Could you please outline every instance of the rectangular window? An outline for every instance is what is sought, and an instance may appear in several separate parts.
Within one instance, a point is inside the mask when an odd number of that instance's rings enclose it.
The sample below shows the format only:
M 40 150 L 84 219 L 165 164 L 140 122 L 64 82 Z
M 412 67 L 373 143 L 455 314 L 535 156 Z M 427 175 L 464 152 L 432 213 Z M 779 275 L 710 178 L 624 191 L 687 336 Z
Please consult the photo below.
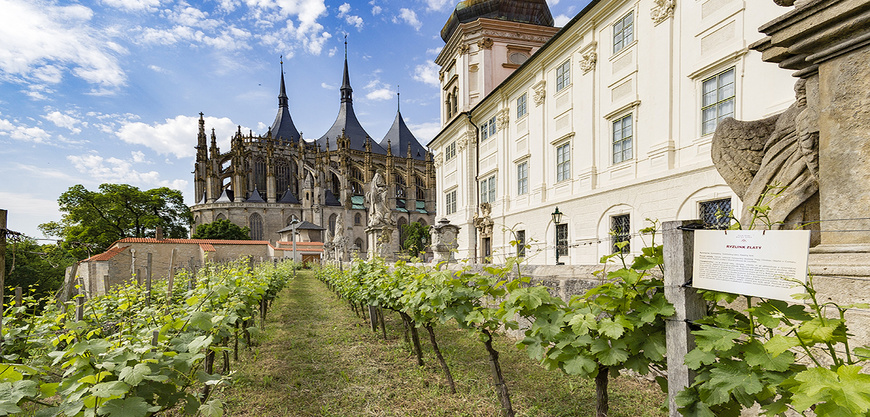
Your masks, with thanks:
M 520 230 L 516 232 L 516 238 L 517 244 L 516 248 L 517 252 L 517 257 L 522 259 L 525 255 L 525 230 Z
M 556 156 L 557 182 L 569 179 L 571 174 L 570 173 L 570 143 L 565 143 L 565 144 L 558 146 L 556 150 Z
M 628 14 L 613 25 L 613 53 L 615 54 L 634 41 L 633 32 L 633 12 Z
M 528 160 L 518 164 L 517 167 L 517 195 L 523 195 L 528 193 Z
M 454 214 L 457 210 L 457 192 L 458 191 L 454 190 L 447 193 L 445 198 L 446 204 L 446 214 Z
M 451 142 L 450 144 L 445 147 L 445 157 L 444 155 L 445 162 L 449 161 L 455 157 L 456 155 L 456 142 Z
M 700 217 L 701 219 L 707 227 L 715 229 L 726 229 L 730 226 L 731 198 L 725 198 L 727 199 L 722 199 L 703 202 L 700 203 Z
M 494 203 L 496 198 L 496 175 L 492 175 L 480 181 L 480 203 Z
M 522 94 L 517 100 L 517 119 L 521 118 L 527 114 L 527 93 Z
M 735 104 L 735 69 L 731 68 L 714 76 L 707 79 L 702 82 L 702 102 L 701 106 L 702 118 L 702 135 L 713 134 L 719 122 L 725 118 L 734 116 Z
M 619 243 L 623 242 L 627 243 L 622 248 L 623 253 L 630 253 L 630 246 L 629 244 L 631 235 L 630 214 L 625 214 L 611 217 L 611 240 L 613 243 L 612 248 L 612 252 L 615 253 L 619 252 Z
M 613 122 L 613 163 L 616 164 L 631 159 L 633 154 L 632 149 L 633 148 L 632 141 L 633 134 L 632 115 L 627 115 Z
M 481 142 L 495 135 L 497 131 L 496 121 L 496 117 L 494 115 L 492 118 L 485 122 L 480 126 L 480 130 Z
M 567 60 L 559 66 L 556 70 L 556 92 L 560 91 L 569 85 L 570 85 L 570 60 Z
M 557 252 L 559 256 L 568 256 L 568 225 L 564 223 L 556 225 L 556 246 Z

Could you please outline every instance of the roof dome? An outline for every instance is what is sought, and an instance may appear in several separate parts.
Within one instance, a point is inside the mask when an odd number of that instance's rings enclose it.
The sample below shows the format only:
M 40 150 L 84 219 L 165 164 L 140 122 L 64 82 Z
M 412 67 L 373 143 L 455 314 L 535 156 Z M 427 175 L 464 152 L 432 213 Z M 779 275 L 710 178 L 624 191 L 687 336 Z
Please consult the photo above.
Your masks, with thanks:
M 441 31 L 441 36 L 444 42 L 448 41 L 460 24 L 474 21 L 480 18 L 488 18 L 550 27 L 554 27 L 554 20 L 545 0 L 465 0 L 458 4 Z

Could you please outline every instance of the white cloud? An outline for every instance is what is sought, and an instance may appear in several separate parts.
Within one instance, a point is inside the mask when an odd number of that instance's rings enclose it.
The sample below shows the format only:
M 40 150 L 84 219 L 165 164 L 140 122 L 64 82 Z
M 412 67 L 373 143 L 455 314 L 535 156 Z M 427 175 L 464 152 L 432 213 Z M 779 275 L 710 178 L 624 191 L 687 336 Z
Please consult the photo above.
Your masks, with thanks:
M 7 136 L 18 141 L 40 143 L 46 143 L 50 137 L 49 133 L 38 127 L 29 127 L 25 125 L 20 125 L 16 120 L 10 121 L 11 120 L 0 119 L 0 137 Z
M 81 128 L 76 126 L 81 124 L 85 126 L 88 124 L 68 114 L 65 114 L 58 111 L 52 111 L 42 117 L 59 127 L 65 128 L 76 134 L 81 133 Z
M 160 73 L 168 73 L 169 71 L 159 66 L 155 65 L 150 65 L 147 67 L 153 71 Z
M 407 123 L 408 127 L 421 144 L 425 145 L 435 137 L 440 132 L 441 128 L 440 122 L 430 122 L 426 123 L 417 124 L 413 123 Z
M 101 156 L 95 151 L 82 155 L 67 155 L 67 160 L 72 163 L 75 169 L 91 178 L 96 182 L 103 183 L 125 183 L 145 187 L 167 187 L 175 189 L 184 189 L 189 181 L 179 179 L 171 180 L 160 179 L 160 174 L 156 171 L 141 172 L 134 169 L 134 159 L 126 160 L 113 157 L 105 158 Z
M 573 18 L 564 14 L 561 14 L 554 17 L 554 26 L 557 27 L 563 27 Z
M 344 3 L 338 7 L 339 11 L 337 17 L 344 19 L 347 23 L 355 27 L 359 30 L 361 30 L 364 22 L 362 18 L 358 16 L 350 14 L 351 7 L 349 3 Z
M 173 155 L 178 158 L 182 158 L 194 156 L 198 129 L 198 117 L 192 116 L 180 115 L 170 119 L 166 119 L 164 123 L 156 123 L 151 125 L 140 122 L 123 122 L 120 128 L 116 133 L 117 137 L 127 143 L 141 145 L 149 148 L 162 155 Z M 205 117 L 205 122 L 208 130 L 214 128 L 217 136 L 223 143 L 225 148 L 229 138 L 237 129 L 237 125 L 228 118 Z M 243 132 L 247 132 L 249 128 L 242 128 Z
M 160 5 L 161 1 L 159 0 L 102 0 L 102 3 L 108 6 L 129 11 L 153 11 Z
M 439 73 L 439 67 L 436 63 L 429 61 L 424 64 L 415 66 L 413 78 L 418 81 L 435 86 L 440 86 Z
M 89 24 L 94 14 L 91 9 L 81 5 L 60 6 L 41 0 L 0 0 L 0 40 L 0 79 L 27 84 L 49 83 L 54 84 L 61 82 L 63 75 L 62 67 L 68 67 L 73 75 L 104 90 L 114 89 L 125 84 L 126 76 L 119 64 L 117 56 L 125 51 L 107 37 L 114 32 L 93 27 Z
M 30 196 L 25 193 L 5 192 L 0 191 L 0 201 L 3 201 L 3 209 L 8 210 L 8 224 L 10 229 L 20 232 L 32 237 L 42 237 L 43 235 L 37 232 L 39 224 L 44 223 L 53 219 L 59 220 L 61 217 L 56 200 L 47 199 Z
M 450 5 L 454 2 L 451 0 L 425 0 L 428 9 L 433 11 L 438 10 L 442 10 L 445 6 Z M 549 3 L 555 4 L 552 0 Z
M 338 90 L 338 88 L 337 86 L 328 84 L 329 83 L 322 82 L 321 85 L 322 88 L 329 90 Z
M 439 46 L 441 47 L 431 48 L 426 50 L 426 54 L 429 55 L 434 55 L 436 56 L 440 54 L 443 48 L 443 46 Z
M 380 6 L 374 5 L 373 4 L 371 11 L 372 15 L 378 15 L 382 12 L 382 8 Z
M 415 12 L 412 10 L 405 8 L 401 8 L 399 15 L 393 18 L 394 23 L 404 22 L 411 26 L 416 30 L 419 31 L 422 26 L 422 22 L 419 21 Z

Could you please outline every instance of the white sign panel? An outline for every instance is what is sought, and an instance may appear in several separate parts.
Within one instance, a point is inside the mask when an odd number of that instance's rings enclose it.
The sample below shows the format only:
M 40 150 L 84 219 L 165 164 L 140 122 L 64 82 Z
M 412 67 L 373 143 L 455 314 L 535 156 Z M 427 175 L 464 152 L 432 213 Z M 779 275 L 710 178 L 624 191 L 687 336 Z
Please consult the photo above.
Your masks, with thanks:
M 786 278 L 806 283 L 810 235 L 810 230 L 777 230 L 773 231 L 747 230 L 696 230 L 694 236 L 693 287 L 699 288 L 787 301 L 793 301 L 792 294 L 803 293 L 804 289 Z

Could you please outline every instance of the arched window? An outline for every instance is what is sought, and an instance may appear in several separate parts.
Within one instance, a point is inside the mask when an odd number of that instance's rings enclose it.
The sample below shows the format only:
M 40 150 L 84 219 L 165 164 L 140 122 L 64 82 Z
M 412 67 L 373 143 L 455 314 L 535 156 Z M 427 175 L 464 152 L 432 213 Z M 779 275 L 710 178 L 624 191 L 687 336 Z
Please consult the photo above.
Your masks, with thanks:
M 362 223 L 362 217 L 360 213 L 356 213 L 354 217 L 354 225 L 361 225 Z
M 399 234 L 399 246 L 401 247 L 404 243 L 406 235 L 405 227 L 408 225 L 408 220 L 404 217 L 400 217 L 397 222 L 398 226 Z
M 458 87 L 454 87 L 453 91 L 452 100 L 452 113 L 454 114 L 458 113 L 458 98 L 457 100 L 458 94 Z
M 445 102 L 446 114 L 447 119 L 449 119 L 453 116 L 452 109 L 452 105 L 453 99 L 452 101 L 453 96 L 452 93 L 447 93 L 447 97 Z
M 404 198 L 405 196 L 405 189 L 406 185 L 403 176 L 399 175 L 395 175 L 396 192 L 395 196 L 398 198 Z
M 250 234 L 251 240 L 264 240 L 263 231 L 263 220 L 261 216 L 257 213 L 252 213 L 249 219 Z
M 421 201 L 425 201 L 425 192 L 426 188 L 425 186 L 425 182 L 420 176 L 415 176 L 416 196 L 416 200 Z
M 259 191 L 264 193 L 266 190 L 266 163 L 262 157 L 257 157 L 254 162 L 254 185 Z
M 280 198 L 289 187 L 291 184 L 291 173 L 292 173 L 290 165 L 286 159 L 279 159 L 275 165 L 276 171 L 276 189 L 278 198 Z M 294 193 L 295 196 L 295 190 Z
M 360 196 L 364 195 L 364 190 L 363 185 L 359 182 L 355 181 L 351 181 L 351 190 L 354 196 Z
M 215 221 L 222 220 L 226 220 L 226 216 L 225 215 L 221 213 L 216 216 Z
M 356 240 L 355 238 L 354 244 L 360 252 L 364 252 L 366 251 L 364 242 L 361 238 L 357 238 Z
M 340 197 L 341 181 L 340 181 L 338 176 L 334 173 L 332 173 L 332 191 L 334 195 L 338 198 Z
M 335 228 L 337 219 L 337 215 L 336 214 L 332 214 L 329 218 L 328 227 L 333 237 L 335 234 Z

